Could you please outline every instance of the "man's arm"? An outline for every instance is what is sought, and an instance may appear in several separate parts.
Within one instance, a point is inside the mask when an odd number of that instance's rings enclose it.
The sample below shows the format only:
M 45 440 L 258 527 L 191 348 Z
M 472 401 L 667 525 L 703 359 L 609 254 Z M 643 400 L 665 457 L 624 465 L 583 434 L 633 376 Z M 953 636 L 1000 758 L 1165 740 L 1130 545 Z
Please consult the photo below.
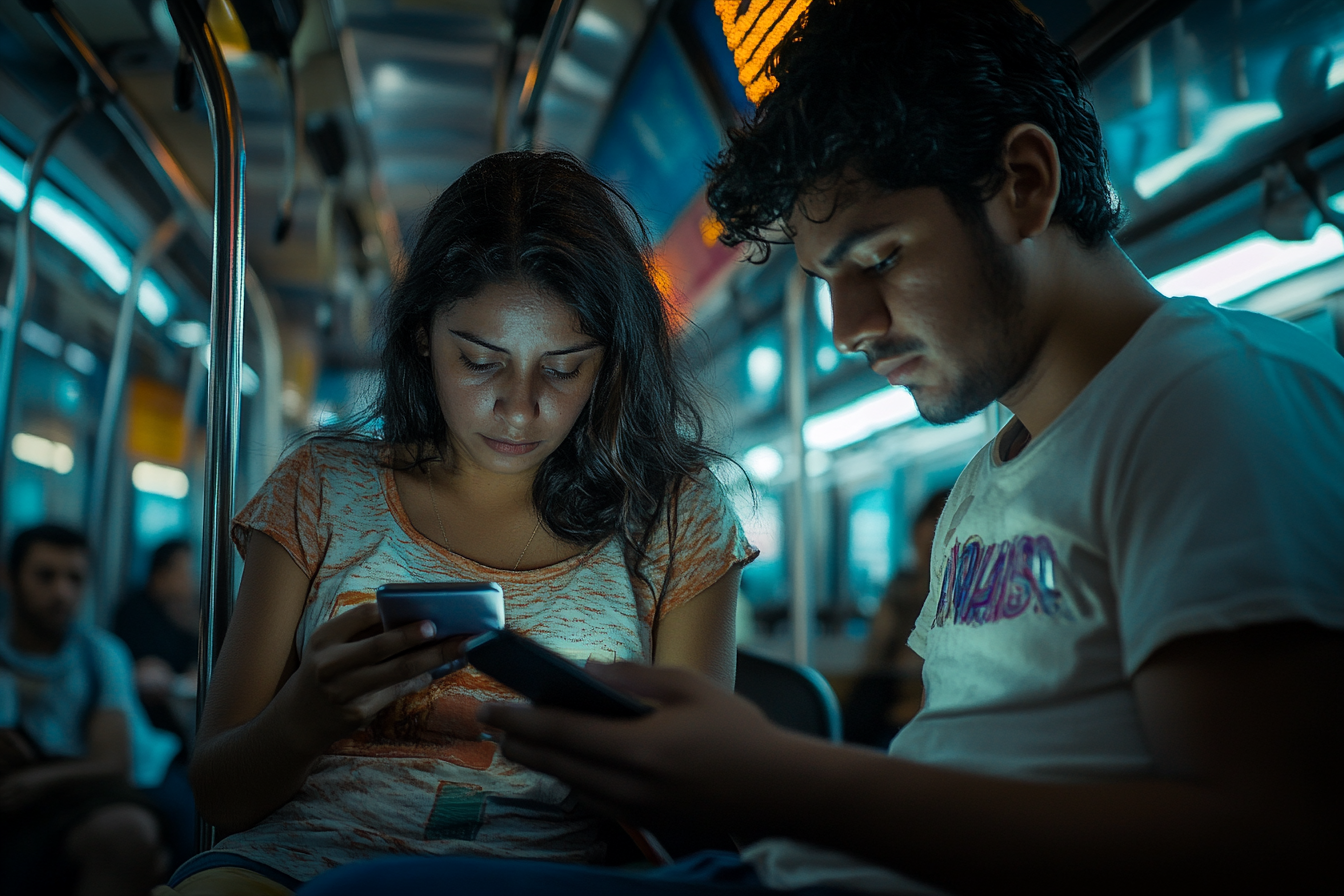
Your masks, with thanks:
M 685 673 L 618 665 L 599 672 L 610 682 L 664 703 L 660 711 L 638 721 L 614 721 L 519 706 L 489 706 L 483 720 L 507 730 L 506 755 L 571 782 L 601 805 L 634 818 L 669 812 L 755 833 L 788 836 L 841 850 L 959 892 L 1002 892 L 1029 885 L 1036 892 L 1098 892 L 1180 888 L 1304 892 L 1339 884 L 1340 870 L 1331 857 L 1341 835 L 1339 755 L 1344 749 L 1339 693 L 1344 684 L 1344 634 L 1304 624 L 1282 624 L 1184 638 L 1158 649 L 1133 678 L 1140 716 L 1158 766 L 1150 777 L 1108 783 L 1058 784 L 1017 781 L 916 764 L 788 733 L 769 724 L 753 707 Z
M 50 788 L 73 780 L 111 777 L 128 780 L 130 770 L 130 748 L 126 717 L 121 711 L 100 708 L 92 713 L 87 729 L 88 751 L 85 757 L 77 759 L 43 762 L 11 773 L 0 779 L 0 809 L 12 810 L 38 799 Z

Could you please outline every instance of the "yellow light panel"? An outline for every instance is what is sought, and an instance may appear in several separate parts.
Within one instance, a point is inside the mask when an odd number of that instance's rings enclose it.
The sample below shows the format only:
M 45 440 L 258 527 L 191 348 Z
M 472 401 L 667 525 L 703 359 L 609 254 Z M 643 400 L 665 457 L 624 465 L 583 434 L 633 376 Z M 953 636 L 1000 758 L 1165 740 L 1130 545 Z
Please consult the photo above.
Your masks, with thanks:
M 722 22 L 729 49 L 733 52 L 741 83 L 752 103 L 758 103 L 776 87 L 778 81 L 762 73 L 764 65 L 785 35 L 809 5 L 810 0 L 715 0 L 715 9 Z

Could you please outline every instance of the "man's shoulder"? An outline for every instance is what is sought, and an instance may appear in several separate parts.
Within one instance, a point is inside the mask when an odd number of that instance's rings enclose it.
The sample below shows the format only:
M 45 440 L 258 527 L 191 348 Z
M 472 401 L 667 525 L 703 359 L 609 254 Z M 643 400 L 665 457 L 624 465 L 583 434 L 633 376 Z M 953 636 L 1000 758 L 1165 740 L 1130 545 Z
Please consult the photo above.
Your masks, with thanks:
M 1213 306 L 1203 299 L 1188 297 L 1170 300 L 1154 317 L 1154 331 L 1149 339 L 1136 341 L 1140 347 L 1139 355 L 1157 355 L 1164 362 L 1159 368 L 1178 373 L 1209 363 L 1227 367 L 1270 365 L 1317 375 L 1344 385 L 1344 358 L 1323 341 L 1293 323 L 1255 311 Z

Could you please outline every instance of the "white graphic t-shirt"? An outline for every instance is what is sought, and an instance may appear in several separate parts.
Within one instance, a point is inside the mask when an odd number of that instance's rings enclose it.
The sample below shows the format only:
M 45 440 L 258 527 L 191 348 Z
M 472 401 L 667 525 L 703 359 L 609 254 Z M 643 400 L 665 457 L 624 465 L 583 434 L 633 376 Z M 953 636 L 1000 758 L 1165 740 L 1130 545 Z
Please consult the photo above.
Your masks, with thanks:
M 1344 358 L 1293 325 L 1254 313 L 1216 309 L 1200 298 L 1167 301 L 1049 427 L 1006 463 L 996 458 L 995 441 L 978 452 L 954 487 L 935 534 L 932 588 L 909 643 L 925 660 L 926 707 L 894 739 L 889 753 L 904 759 L 1019 779 L 1047 781 L 1091 781 L 1146 774 L 1153 768 L 1131 688 L 1131 676 L 1157 648 L 1182 636 L 1287 620 L 1307 620 L 1335 629 L 1344 624 Z M 772 878 L 770 886 L 793 887 L 821 883 L 887 892 L 907 892 L 897 875 L 871 887 L 863 884 L 881 870 L 852 862 L 849 869 Z

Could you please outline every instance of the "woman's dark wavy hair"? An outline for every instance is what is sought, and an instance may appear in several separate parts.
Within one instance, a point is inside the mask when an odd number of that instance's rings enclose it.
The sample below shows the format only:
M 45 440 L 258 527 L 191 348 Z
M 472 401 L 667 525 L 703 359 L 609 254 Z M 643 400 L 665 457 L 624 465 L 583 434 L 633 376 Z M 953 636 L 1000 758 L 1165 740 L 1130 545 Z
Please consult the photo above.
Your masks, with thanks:
M 626 567 L 660 598 L 663 588 L 656 589 L 641 570 L 656 523 L 665 514 L 673 537 L 676 495 L 684 480 L 723 455 L 705 445 L 703 418 L 687 397 L 690 385 L 674 358 L 668 312 L 650 273 L 647 231 L 629 202 L 567 153 L 510 151 L 478 161 L 441 194 L 427 214 L 407 264 L 391 290 L 383 314 L 382 382 L 363 423 L 380 423 L 382 443 L 404 446 L 411 452 L 406 469 L 439 460 L 449 441 L 428 358 L 420 352 L 422 334 L 430 331 L 436 314 L 496 283 L 522 282 L 564 303 L 576 314 L 582 332 L 606 348 L 592 397 L 566 439 L 540 467 L 533 488 L 533 503 L 549 531 L 567 541 L 589 546 L 615 534 L 621 541 Z
M 800 196 L 838 181 L 850 171 L 888 191 L 930 186 L 940 188 L 963 219 L 984 221 L 983 203 L 1003 184 L 1002 140 L 1019 123 L 1036 123 L 1055 138 L 1062 180 L 1054 217 L 1069 226 L 1082 245 L 1094 248 L 1116 230 L 1123 219 L 1118 199 L 1109 186 L 1102 135 L 1075 57 L 1052 40 L 1038 20 L 1012 0 L 814 0 L 766 64 L 779 86 L 761 102 L 751 123 L 730 132 L 728 145 L 712 166 L 708 202 L 725 227 L 723 240 L 730 245 L 754 242 L 763 258 L 778 239 L 778 222 L 789 218 Z

